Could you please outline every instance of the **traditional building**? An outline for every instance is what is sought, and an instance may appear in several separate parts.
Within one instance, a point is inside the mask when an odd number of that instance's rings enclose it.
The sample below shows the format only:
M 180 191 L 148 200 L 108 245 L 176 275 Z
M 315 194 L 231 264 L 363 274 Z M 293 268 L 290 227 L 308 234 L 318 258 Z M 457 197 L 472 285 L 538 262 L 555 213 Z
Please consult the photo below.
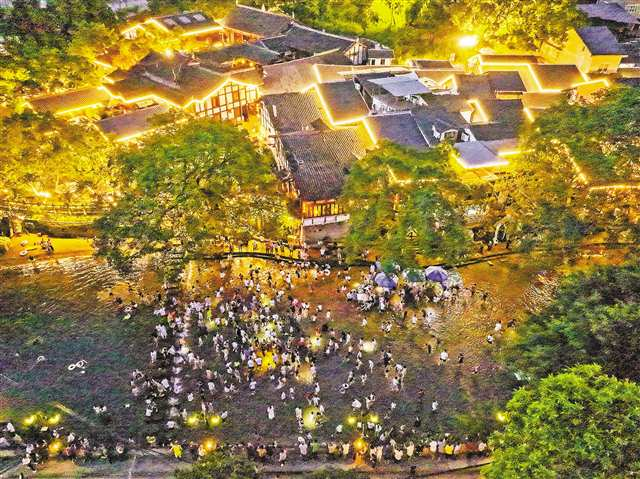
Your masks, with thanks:
M 540 51 L 547 61 L 554 63 L 562 63 L 574 65 L 584 74 L 597 73 L 616 73 L 622 60 L 627 53 L 610 30 L 602 25 L 569 30 L 567 40 L 561 48 L 546 42 Z
M 165 104 L 199 116 L 208 116 L 218 120 L 225 120 L 238 123 L 248 120 L 250 113 L 255 111 L 255 106 L 260 94 L 259 87 L 261 80 L 259 72 L 254 68 L 225 71 L 218 71 L 205 65 L 195 57 L 177 53 L 170 56 L 152 53 L 130 70 L 118 73 L 121 79 L 103 87 L 111 97 L 126 104 L 134 104 L 141 108 L 157 104 Z
M 159 37 L 170 36 L 191 37 L 199 41 L 204 42 L 213 43 L 222 41 L 223 37 L 223 27 L 217 22 L 201 12 L 186 12 L 184 13 L 171 15 L 151 17 L 143 20 L 130 22 L 124 26 L 120 31 L 123 36 L 128 39 L 134 39 L 140 35 L 150 35 Z

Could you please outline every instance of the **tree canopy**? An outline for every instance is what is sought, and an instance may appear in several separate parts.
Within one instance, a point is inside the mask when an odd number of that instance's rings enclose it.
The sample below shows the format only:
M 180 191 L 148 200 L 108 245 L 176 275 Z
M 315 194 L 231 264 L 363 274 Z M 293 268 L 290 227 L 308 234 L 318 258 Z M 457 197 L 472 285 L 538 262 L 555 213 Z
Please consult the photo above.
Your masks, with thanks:
M 462 211 L 462 203 L 466 189 L 456 178 L 448 160 L 447 152 L 442 148 L 420 151 L 386 143 L 355 163 L 348 174 L 340 201 L 345 205 L 351 217 L 351 229 L 345 241 L 348 253 L 356 255 L 366 249 L 371 249 L 384 260 L 391 260 L 403 266 L 415 266 L 421 259 L 452 261 L 459 259 L 467 253 L 470 243 L 469 233 L 465 226 Z
M 546 377 L 532 387 L 519 389 L 508 403 L 505 415 L 507 419 L 504 429 L 493 434 L 489 443 L 493 450 L 493 462 L 483 471 L 487 479 L 519 479 L 525 477 L 545 479 L 575 479 L 587 477 L 593 478 L 624 479 L 640 472 L 640 429 L 636 426 L 640 420 L 640 387 L 635 383 L 604 375 L 598 365 L 580 365 L 559 374 Z
M 126 268 L 133 260 L 149 253 L 161 252 L 172 258 L 185 258 L 204 249 L 212 239 L 224 237 L 232 239 L 247 240 L 259 234 L 282 236 L 289 221 L 284 201 L 276 190 L 277 181 L 271 171 L 268 158 L 256 150 L 243 131 L 230 124 L 213 122 L 207 118 L 172 125 L 159 131 L 145 141 L 144 145 L 120 152 L 115 161 L 124 183 L 122 195 L 116 207 L 96 223 L 100 233 L 100 253 L 105 255 L 118 266 Z
M 495 183 L 495 194 L 489 209 L 494 216 L 509 220 L 512 235 L 520 240 L 523 248 L 538 246 L 561 247 L 574 246 L 587 236 L 604 232 L 610 241 L 626 241 L 638 239 L 637 210 L 638 190 L 612 190 L 608 194 L 591 188 L 604 183 L 632 182 L 640 180 L 640 121 L 637 113 L 640 106 L 640 91 L 626 87 L 612 90 L 588 103 L 575 102 L 570 104 L 565 102 L 545 112 L 532 124 L 526 126 L 522 134 L 521 148 L 525 153 L 512 159 L 512 173 Z
M 637 352 L 640 347 L 640 267 L 635 264 L 621 267 L 614 266 L 600 267 L 587 272 L 575 273 L 565 278 L 560 285 L 553 301 L 541 311 L 532 315 L 519 327 L 516 339 L 507 346 L 506 363 L 535 377 L 540 377 L 580 363 L 596 363 L 602 366 L 603 370 L 618 377 L 640 380 L 640 358 Z
M 270 7 L 278 6 L 286 12 L 293 13 L 300 20 L 319 27 L 356 35 L 365 35 L 384 42 L 395 48 L 400 57 L 434 55 L 445 58 L 456 51 L 461 57 L 468 53 L 457 48 L 458 37 L 467 34 L 477 34 L 481 45 L 497 49 L 515 49 L 524 50 L 537 49 L 545 39 L 558 43 L 562 42 L 568 29 L 582 24 L 583 17 L 576 7 L 577 0 L 561 0 L 550 3 L 546 0 L 333 0 L 324 1 L 314 0 L 301 2 L 295 0 L 256 2 L 251 2 L 258 7 L 264 4 Z
M 10 200 L 30 201 L 41 202 L 46 199 L 56 203 L 91 203 L 106 199 L 113 190 L 113 177 L 110 173 L 109 162 L 112 146 L 100 133 L 87 122 L 77 122 L 72 125 L 66 121 L 52 116 L 26 112 L 0 119 L 0 134 L 5 140 L 0 145 L 0 176 L 2 180 L 2 188 L 0 196 Z
M 257 471 L 256 466 L 250 462 L 237 456 L 216 452 L 207 454 L 203 459 L 201 459 L 188 469 L 179 469 L 175 471 L 175 479 L 256 479 L 259 477 Z
M 0 55 L 0 99 L 7 103 L 15 99 L 15 95 L 73 87 L 97 81 L 101 72 L 85 58 L 69 51 L 69 46 L 77 31 L 100 25 L 112 28 L 118 21 L 105 0 L 48 0 L 45 7 L 41 8 L 39 0 L 15 0 L 11 9 L 0 9 L 0 34 L 4 39 L 5 54 Z

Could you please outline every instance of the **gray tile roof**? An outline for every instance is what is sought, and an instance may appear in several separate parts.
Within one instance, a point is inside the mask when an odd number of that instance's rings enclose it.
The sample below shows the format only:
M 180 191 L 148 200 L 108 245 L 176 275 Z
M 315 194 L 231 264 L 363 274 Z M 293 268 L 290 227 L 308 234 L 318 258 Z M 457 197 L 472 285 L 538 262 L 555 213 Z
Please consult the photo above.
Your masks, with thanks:
M 147 108 L 136 110 L 130 113 L 103 119 L 97 122 L 97 126 L 106 134 L 113 135 L 118 139 L 145 132 L 151 130 L 154 126 L 152 118 L 157 115 L 165 113 L 170 109 L 165 105 L 156 105 Z
M 392 59 L 395 57 L 393 49 L 383 48 L 378 48 L 376 49 L 369 49 L 367 54 L 368 58 L 379 59 Z
M 446 60 L 417 59 L 413 59 L 411 62 L 412 66 L 419 69 L 428 70 L 432 69 L 439 70 L 455 70 L 456 68 L 452 65 L 450 61 Z
M 283 53 L 290 51 L 295 51 L 303 53 L 307 55 L 315 55 L 335 50 L 344 51 L 354 44 L 357 39 L 332 34 L 313 29 L 305 26 L 294 24 L 288 29 L 284 35 L 271 39 L 264 39 L 263 42 L 267 47 Z
M 35 111 L 40 112 L 58 113 L 86 106 L 99 104 L 106 105 L 109 100 L 109 95 L 104 90 L 97 88 L 84 88 L 82 89 L 69 91 L 58 94 L 36 97 L 29 99 L 29 103 Z
M 403 112 L 399 113 L 371 116 L 367 121 L 377 140 L 386 140 L 404 146 L 412 147 L 418 149 L 424 149 L 429 147 L 427 142 L 411 112 Z
M 217 66 L 221 66 L 227 62 L 231 62 L 237 59 L 244 58 L 260 65 L 268 65 L 276 62 L 282 57 L 279 53 L 259 45 L 259 44 L 242 43 L 228 46 L 220 49 L 196 53 L 196 57 L 205 65 Z
M 600 2 L 600 3 L 577 5 L 578 9 L 585 13 L 590 18 L 591 18 L 628 25 L 640 24 L 640 20 L 631 14 L 622 6 L 617 3 Z
M 301 200 L 306 201 L 333 200 L 340 195 L 347 174 L 353 162 L 365 155 L 367 149 L 372 145 L 367 140 L 367 134 L 363 127 L 351 127 L 334 130 L 305 132 L 300 132 L 280 137 L 295 187 Z
M 525 92 L 526 88 L 519 73 L 515 71 L 511 72 L 486 72 L 492 92 L 496 93 L 503 92 Z
M 279 35 L 286 31 L 293 20 L 288 16 L 267 11 L 243 5 L 237 5 L 225 18 L 222 22 L 225 27 L 246 33 L 262 37 L 270 37 Z
M 440 141 L 434 137 L 433 132 L 434 127 L 437 131 L 458 130 L 468 127 L 468 125 L 464 118 L 457 112 L 448 111 L 438 106 L 439 107 L 420 107 L 413 110 L 412 113 L 417 124 L 427 141 L 430 147 L 436 146 Z
M 317 85 L 319 91 L 327 105 L 331 117 L 335 123 L 338 123 L 368 115 L 369 110 L 363 98 L 356 88 L 353 80 L 348 80 L 343 82 L 323 83 Z
M 351 65 L 350 61 L 341 53 L 335 52 L 328 53 L 278 64 L 264 66 L 263 70 L 264 76 L 264 86 L 262 90 L 267 94 L 271 94 L 289 92 L 298 92 L 306 88 L 317 81 L 313 67 L 313 65 L 326 63 L 334 65 L 336 64 Z
M 577 30 L 577 33 L 589 50 L 592 55 L 625 55 L 625 50 L 618 42 L 616 38 L 608 28 L 603 26 L 597 27 L 584 27 Z
M 170 15 L 155 17 L 153 18 L 169 30 L 180 29 L 184 30 L 186 32 L 195 31 L 211 27 L 215 27 L 220 25 L 214 20 L 213 20 L 203 13 L 204 12 L 193 12 Z
M 262 105 L 266 112 L 269 116 L 271 123 L 279 134 L 282 134 L 306 130 L 315 129 L 319 122 L 324 120 L 322 112 L 318 105 L 316 95 L 311 91 L 304 93 L 287 93 L 262 96 Z

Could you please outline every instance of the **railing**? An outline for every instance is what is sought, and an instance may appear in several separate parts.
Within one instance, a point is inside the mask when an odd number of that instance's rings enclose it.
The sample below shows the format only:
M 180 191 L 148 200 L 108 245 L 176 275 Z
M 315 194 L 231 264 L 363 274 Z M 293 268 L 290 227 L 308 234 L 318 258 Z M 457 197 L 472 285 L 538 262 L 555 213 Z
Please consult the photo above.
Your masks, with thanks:
M 45 203 L 35 203 L 12 201 L 0 201 L 0 216 L 4 215 L 21 217 L 25 220 L 40 221 L 62 226 L 67 225 L 84 225 L 89 224 L 109 210 L 107 207 L 96 204 L 67 204 Z

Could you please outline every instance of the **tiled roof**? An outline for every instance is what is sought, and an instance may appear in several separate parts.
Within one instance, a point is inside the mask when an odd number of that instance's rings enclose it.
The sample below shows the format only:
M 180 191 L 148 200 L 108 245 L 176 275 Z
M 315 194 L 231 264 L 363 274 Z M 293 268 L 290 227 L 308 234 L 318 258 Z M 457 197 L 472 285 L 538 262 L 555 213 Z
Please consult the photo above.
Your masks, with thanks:
M 341 193 L 345 178 L 353 162 L 365 155 L 367 148 L 373 146 L 363 126 L 332 130 L 304 132 L 300 132 L 280 137 L 294 184 L 301 200 L 306 201 L 331 200 L 337 198 Z
M 585 27 L 575 30 L 589 50 L 592 55 L 625 55 L 625 50 L 618 42 L 616 38 L 610 30 L 607 27 L 602 26 L 598 27 Z
M 378 140 L 386 140 L 400 145 L 407 146 L 419 149 L 425 149 L 429 146 L 417 123 L 411 112 L 402 112 L 398 113 L 371 116 L 367 120 L 369 126 Z
M 99 88 L 85 88 L 82 89 L 70 91 L 59 94 L 36 97 L 29 99 L 29 103 L 35 111 L 40 112 L 59 113 L 88 106 L 105 105 L 109 102 L 109 95 L 103 90 Z
M 500 63 L 504 64 L 513 63 L 540 63 L 539 57 L 535 55 L 501 54 L 480 54 L 471 58 L 470 61 L 472 63 L 476 61 L 479 61 L 483 63 Z
M 456 74 L 455 76 L 459 94 L 467 98 L 491 98 L 494 96 L 488 76 L 484 75 L 478 75 Z
M 196 56 L 205 66 L 210 65 L 214 67 L 221 66 L 228 62 L 243 58 L 251 61 L 260 65 L 268 65 L 276 62 L 282 57 L 279 53 L 259 45 L 255 44 L 244 43 L 231 45 L 220 49 L 196 53 Z
M 179 106 L 183 106 L 193 100 L 202 99 L 229 80 L 235 79 L 244 83 L 258 84 L 262 80 L 254 68 L 226 73 L 218 72 L 200 65 L 194 58 L 179 54 L 175 54 L 171 59 L 155 53 L 149 55 L 126 73 L 124 79 L 105 86 L 110 92 L 127 100 L 153 95 L 163 98 Z
M 631 14 L 622 6 L 614 2 L 601 2 L 593 4 L 582 4 L 577 6 L 579 10 L 585 13 L 588 17 L 622 24 L 630 24 L 628 25 L 640 24 L 640 20 Z
M 513 139 L 506 139 L 497 141 L 477 141 L 456 143 L 454 147 L 458 154 L 457 157 L 458 162 L 465 168 L 470 169 L 484 168 L 508 165 L 508 161 L 501 157 L 499 153 L 504 151 L 513 150 L 517 145 L 517 141 Z
M 574 65 L 550 64 L 537 64 L 530 67 L 536 75 L 544 89 L 553 90 L 566 90 L 571 89 L 573 85 L 586 81 L 578 68 Z
M 446 60 L 417 59 L 411 60 L 411 65 L 416 68 L 426 70 L 456 70 L 457 68 L 452 65 L 450 61 Z
M 367 54 L 368 58 L 379 59 L 392 59 L 395 57 L 393 49 L 383 48 L 377 48 L 375 49 L 369 49 Z
M 262 104 L 271 121 L 271 123 L 279 134 L 295 132 L 306 130 L 314 129 L 318 122 L 324 120 L 322 110 L 318 107 L 318 103 L 315 95 L 312 91 L 305 93 L 287 93 L 262 96 Z
M 430 91 L 418 78 L 418 76 L 412 72 L 410 73 L 379 78 L 375 78 L 368 80 L 368 81 L 377 85 L 390 94 L 395 97 L 404 97 L 412 95 L 417 95 L 429 93 Z
M 501 92 L 525 92 L 526 88 L 519 73 L 515 71 L 499 72 L 492 72 L 486 72 L 492 92 L 496 93 Z
M 237 5 L 225 18 L 222 22 L 225 27 L 250 34 L 262 37 L 270 37 L 279 35 L 286 31 L 293 20 L 288 16 L 267 11 L 243 5 Z
M 467 127 L 468 125 L 464 118 L 457 112 L 448 111 L 440 107 L 420 107 L 413 110 L 412 113 L 417 124 L 427 141 L 430 147 L 436 146 L 440 141 L 434 137 L 433 132 L 434 127 L 438 131 L 455 130 L 459 130 Z
M 368 107 L 360 93 L 356 89 L 353 81 L 349 80 L 341 82 L 325 83 L 316 85 L 320 94 L 326 103 L 332 119 L 334 123 L 339 123 L 362 117 L 369 114 Z
M 210 18 L 202 12 L 192 12 L 186 13 L 156 17 L 153 19 L 169 30 L 180 29 L 186 32 L 197 31 L 211 27 L 221 26 L 218 23 Z
M 524 93 L 522 97 L 523 106 L 532 109 L 546 109 L 561 103 L 567 100 L 567 93 L 538 93 L 532 92 L 530 93 Z
M 264 76 L 264 86 L 263 91 L 268 94 L 282 93 L 287 92 L 298 92 L 308 87 L 317 81 L 314 70 L 314 65 L 319 65 L 323 63 L 337 64 L 341 63 L 344 65 L 350 64 L 349 60 L 342 54 L 337 52 L 329 53 L 273 65 L 264 66 L 263 70 Z M 349 68 L 344 66 L 338 68 Z
M 319 76 L 319 81 L 323 83 L 345 81 L 343 80 L 351 79 L 357 75 L 361 75 L 371 73 L 407 73 L 410 71 L 407 67 L 401 66 L 383 66 L 361 65 L 354 65 L 350 63 L 338 64 L 329 64 L 326 61 L 325 64 L 318 64 L 317 69 Z
M 309 55 L 315 55 L 335 50 L 344 51 L 354 44 L 356 39 L 327 33 L 304 26 L 294 24 L 287 30 L 285 34 L 272 39 L 264 39 L 263 42 L 267 47 L 283 53 L 294 50 Z
M 489 122 L 515 123 L 520 124 L 523 118 L 523 104 L 521 100 L 482 100 L 480 103 L 484 112 L 487 116 Z
M 151 119 L 155 116 L 166 112 L 170 109 L 164 105 L 156 105 L 147 108 L 136 110 L 130 113 L 103 119 L 97 122 L 97 126 L 106 134 L 113 135 L 118 139 L 125 138 L 151 130 L 154 126 Z

